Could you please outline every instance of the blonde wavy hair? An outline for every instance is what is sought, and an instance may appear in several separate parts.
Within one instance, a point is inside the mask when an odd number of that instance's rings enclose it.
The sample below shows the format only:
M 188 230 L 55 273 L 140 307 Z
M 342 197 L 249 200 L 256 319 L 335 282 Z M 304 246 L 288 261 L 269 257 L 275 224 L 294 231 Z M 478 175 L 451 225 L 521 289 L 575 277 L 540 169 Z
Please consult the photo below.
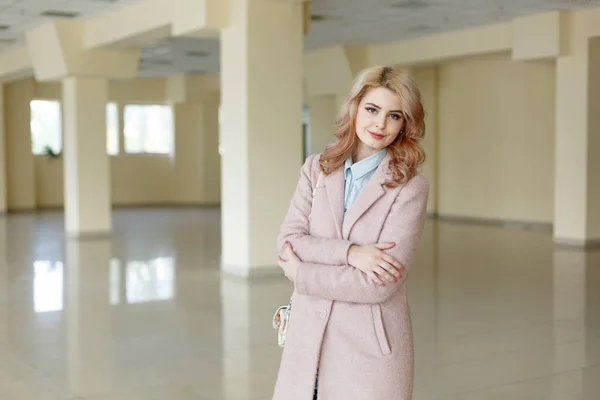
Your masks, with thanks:
M 335 135 L 338 139 L 336 143 L 326 148 L 320 159 L 320 167 L 324 174 L 328 175 L 344 164 L 345 160 L 355 153 L 360 140 L 356 133 L 356 117 L 359 105 L 366 93 L 373 89 L 381 87 L 387 88 L 397 95 L 401 101 L 401 108 L 405 122 L 403 129 L 395 140 L 387 148 L 390 158 L 389 167 L 391 179 L 385 183 L 387 187 L 395 187 L 408 181 L 418 174 L 418 166 L 425 161 L 425 153 L 421 145 L 425 132 L 425 114 L 421 99 L 421 94 L 416 84 L 407 71 L 388 66 L 374 66 L 361 71 L 357 76 L 341 108 L 336 124 Z

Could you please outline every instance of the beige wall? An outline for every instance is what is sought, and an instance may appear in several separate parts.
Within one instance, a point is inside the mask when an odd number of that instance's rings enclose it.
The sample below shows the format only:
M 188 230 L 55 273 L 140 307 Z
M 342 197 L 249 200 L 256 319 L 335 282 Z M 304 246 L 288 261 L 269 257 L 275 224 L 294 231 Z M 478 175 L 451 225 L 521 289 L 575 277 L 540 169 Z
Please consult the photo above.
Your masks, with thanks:
M 218 152 L 218 121 L 217 114 L 219 99 L 213 95 L 207 97 L 207 105 L 175 105 L 174 110 L 177 123 L 176 140 L 184 145 L 179 147 L 180 163 L 176 164 L 175 159 L 168 155 L 142 154 L 128 154 L 121 152 L 116 156 L 111 156 L 111 194 L 114 205 L 191 204 L 218 204 L 220 200 L 220 162 Z M 5 85 L 5 123 L 7 134 L 7 148 L 12 156 L 7 159 L 9 210 L 62 207 L 64 196 L 63 160 L 31 155 L 29 123 L 29 101 L 34 98 L 45 99 L 61 99 L 61 85 L 56 83 L 38 83 L 28 80 Z M 165 103 L 166 87 L 163 79 L 139 79 L 134 81 L 112 82 L 109 88 L 109 100 L 119 104 L 121 128 L 123 123 L 123 106 L 128 103 Z M 199 142 L 206 143 L 204 148 L 197 146 L 185 146 L 186 143 Z M 187 113 L 180 113 L 182 108 L 188 109 Z M 203 168 L 207 162 L 213 168 Z M 202 111 L 202 116 L 196 115 L 196 111 Z M 120 149 L 124 148 L 121 137 Z
M 0 82 L 0 214 L 5 213 L 7 209 L 7 204 L 6 191 L 7 187 L 6 176 L 6 152 L 5 145 L 4 112 L 4 87 Z
M 518 63 L 511 61 L 508 52 L 492 55 L 468 57 L 431 67 L 415 68 L 413 73 L 422 91 L 427 114 L 427 133 L 425 143 L 428 158 L 422 170 L 431 182 L 431 193 L 428 210 L 444 215 L 539 222 L 552 222 L 553 212 L 554 126 L 555 66 L 552 62 Z M 218 153 L 218 119 L 210 116 L 217 113 L 219 104 L 218 92 L 201 103 L 176 105 L 176 160 L 166 155 L 136 155 L 120 154 L 111 158 L 112 196 L 114 205 L 165 204 L 212 204 L 220 202 L 220 157 Z M 5 86 L 5 103 L 7 135 L 7 147 L 14 155 L 8 159 L 9 207 L 15 209 L 42 207 L 60 207 L 63 202 L 63 162 L 30 155 L 28 102 L 31 97 L 52 99 L 60 97 L 60 85 L 23 81 Z M 108 100 L 119 102 L 120 110 L 128 102 L 164 102 L 166 91 L 165 81 L 158 79 L 141 79 L 129 82 L 111 83 Z M 204 161 L 215 167 L 211 170 L 201 169 Z M 194 137 L 192 132 L 203 131 L 204 135 Z
M 411 68 L 411 74 L 419 85 L 426 113 L 426 133 L 423 145 L 426 152 L 426 161 L 420 170 L 430 181 L 428 212 L 446 216 L 546 223 L 553 222 L 554 158 L 554 138 L 555 66 L 553 62 L 513 62 L 508 51 L 484 56 L 470 56 L 434 65 Z M 311 124 L 330 115 L 320 102 L 335 96 L 320 96 L 311 98 Z
M 538 222 L 553 222 L 554 142 L 555 63 L 517 63 L 510 60 L 509 53 L 488 56 L 472 57 L 441 64 L 438 71 L 439 159 L 439 213 L 443 215 Z
M 438 189 L 438 130 L 438 77 L 437 67 L 433 66 L 412 69 L 411 74 L 419 87 L 425 112 L 425 135 L 422 146 L 425 152 L 426 159 L 421 168 L 421 173 L 428 179 L 430 190 L 427 207 L 427 212 L 433 214 L 437 212 Z
M 324 152 L 326 145 L 333 143 L 337 140 L 335 136 L 336 120 L 338 114 L 337 99 L 334 95 L 319 96 L 311 97 L 309 101 L 309 124 L 308 128 L 310 145 L 309 154 L 319 154 Z
M 7 181 L 7 210 L 31 210 L 36 208 L 36 183 L 34 158 L 31 151 L 30 118 L 30 103 L 35 93 L 35 83 L 31 78 L 15 83 L 9 84 L 5 86 L 4 106 L 7 161 L 6 167 Z

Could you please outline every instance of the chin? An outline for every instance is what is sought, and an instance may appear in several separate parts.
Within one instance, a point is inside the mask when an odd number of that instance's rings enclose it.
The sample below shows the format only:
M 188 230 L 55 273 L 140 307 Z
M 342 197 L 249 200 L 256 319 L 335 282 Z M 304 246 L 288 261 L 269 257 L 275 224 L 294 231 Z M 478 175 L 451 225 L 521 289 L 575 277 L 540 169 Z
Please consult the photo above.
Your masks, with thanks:
M 368 142 L 369 147 L 374 148 L 372 149 L 379 150 L 384 149 L 388 145 L 385 143 L 380 142 L 382 141 L 372 140 L 369 144 Z

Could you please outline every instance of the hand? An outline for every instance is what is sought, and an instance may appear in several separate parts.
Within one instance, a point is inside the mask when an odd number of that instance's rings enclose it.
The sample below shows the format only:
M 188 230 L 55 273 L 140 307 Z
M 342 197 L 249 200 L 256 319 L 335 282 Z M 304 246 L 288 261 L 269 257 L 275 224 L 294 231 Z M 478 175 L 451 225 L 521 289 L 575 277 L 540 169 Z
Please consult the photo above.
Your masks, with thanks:
M 297 271 L 300 265 L 301 261 L 298 257 L 294 252 L 290 243 L 286 241 L 284 245 L 283 254 L 283 258 L 278 256 L 278 264 L 283 270 L 286 276 L 290 281 L 295 282 Z
M 348 254 L 348 264 L 366 273 L 376 284 L 385 285 L 381 278 L 385 278 L 390 282 L 394 283 L 403 278 L 400 272 L 405 270 L 403 266 L 394 258 L 383 251 L 394 247 L 396 243 L 380 243 L 382 244 L 366 245 L 361 246 L 355 245 L 351 245 Z

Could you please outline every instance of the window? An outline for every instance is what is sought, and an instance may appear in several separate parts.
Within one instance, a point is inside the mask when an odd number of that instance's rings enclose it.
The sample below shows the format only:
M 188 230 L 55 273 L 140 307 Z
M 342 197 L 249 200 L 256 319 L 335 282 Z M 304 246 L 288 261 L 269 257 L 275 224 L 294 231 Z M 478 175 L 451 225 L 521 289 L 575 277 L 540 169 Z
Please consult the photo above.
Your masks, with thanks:
M 107 153 L 110 155 L 115 155 L 119 154 L 119 127 L 118 108 L 116 103 L 108 103 L 106 107 L 107 140 Z
M 151 153 L 170 154 L 173 150 L 174 138 L 173 115 L 171 107 L 164 105 L 125 105 L 124 120 L 125 150 L 128 153 Z
M 62 129 L 61 106 L 59 101 L 41 100 L 33 100 L 30 104 L 31 114 L 30 127 L 31 131 L 32 153 L 35 155 L 44 155 L 48 153 L 48 149 L 51 149 L 53 153 L 60 153 L 62 150 Z M 106 107 L 107 141 L 107 152 L 111 155 L 115 155 L 119 153 L 119 131 L 118 108 L 116 103 L 109 103 Z
M 62 130 L 61 107 L 59 101 L 37 100 L 32 100 L 30 104 L 31 117 L 30 121 L 32 152 L 35 155 L 47 154 L 49 148 L 54 153 L 58 153 L 62 151 Z

